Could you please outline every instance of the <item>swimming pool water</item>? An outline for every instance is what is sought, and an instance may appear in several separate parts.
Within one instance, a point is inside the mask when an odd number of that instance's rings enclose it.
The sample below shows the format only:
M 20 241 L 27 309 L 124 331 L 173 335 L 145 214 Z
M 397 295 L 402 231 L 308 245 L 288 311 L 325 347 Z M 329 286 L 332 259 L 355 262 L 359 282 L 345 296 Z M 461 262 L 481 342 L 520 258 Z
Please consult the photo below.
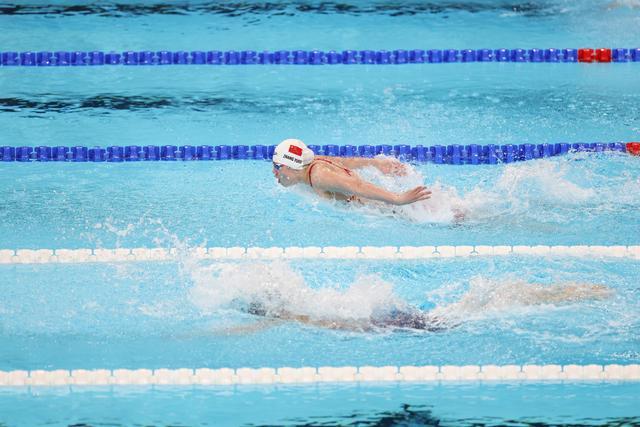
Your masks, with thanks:
M 0 370 L 404 365 L 640 363 L 638 260 L 509 256 L 504 258 L 438 259 L 419 261 L 196 262 L 188 257 L 162 263 L 0 265 Z M 536 64 L 478 63 L 392 66 L 228 66 L 0 68 L 0 145 L 132 145 L 271 144 L 296 136 L 311 144 L 503 144 L 637 140 L 640 129 L 637 64 Z M 640 237 L 640 162 L 625 154 L 578 153 L 556 158 L 509 165 L 457 166 L 415 164 L 406 177 L 389 179 L 365 170 L 365 176 L 395 191 L 425 182 L 435 191 L 431 202 L 405 209 L 363 208 L 316 201 L 307 191 L 279 189 L 266 162 L 251 161 L 97 164 L 56 163 L 0 164 L 0 249 L 238 246 L 455 245 L 637 245 Z M 352 2 L 83 2 L 58 1 L 0 4 L 0 50 L 208 50 L 619 47 L 637 47 L 637 1 L 590 1 Z M 428 384 L 116 388 L 0 388 L 0 425 L 441 425 L 638 424 L 638 383 Z M 383 330 L 368 332 L 326 330 L 290 322 L 268 324 L 249 332 L 260 321 L 238 309 L 251 298 L 281 303 L 317 316 L 359 317 L 363 310 L 400 303 L 432 311 L 451 320 L 452 328 L 438 333 Z M 552 287 L 569 281 L 607 285 L 614 293 L 609 299 L 529 305 L 518 299 L 533 283 Z M 466 213 L 463 222 L 453 222 L 453 208 Z
M 633 89 L 638 80 L 635 63 L 613 64 L 458 63 L 396 66 L 279 66 L 212 66 L 52 68 L 5 67 L 0 78 L 5 89 L 0 104 L 4 139 L 8 145 L 36 144 L 87 145 L 133 145 L 270 144 L 295 135 L 311 144 L 466 144 L 470 143 L 489 144 L 633 140 L 637 136 L 638 96 Z
M 318 426 L 347 425 L 372 426 L 389 425 L 412 426 L 455 426 L 602 425 L 634 425 L 638 423 L 637 411 L 638 399 L 637 386 L 629 384 L 552 384 L 445 385 L 421 384 L 397 386 L 381 384 L 365 387 L 349 385 L 295 386 L 259 386 L 204 388 L 164 387 L 153 389 L 141 387 L 70 391 L 66 389 L 47 388 L 6 392 L 0 389 L 0 412 L 6 413 L 6 425 L 115 425 L 268 426 Z
M 288 45 L 300 49 L 321 49 L 344 48 L 348 45 L 358 50 L 378 45 L 382 49 L 395 49 L 402 45 L 427 42 L 436 46 L 447 44 L 454 48 L 466 48 L 481 41 L 488 44 L 575 44 L 586 45 L 596 42 L 607 44 L 632 44 L 638 40 L 628 29 L 637 24 L 636 1 L 614 1 L 588 0 L 578 3 L 567 0 L 543 0 L 532 2 L 505 0 L 406 2 L 359 1 L 355 2 L 323 2 L 303 1 L 272 3 L 254 1 L 213 3 L 200 0 L 185 2 L 130 1 L 85 3 L 71 0 L 4 4 L 0 10 L 5 37 L 16 50 L 41 49 L 43 39 L 61 49 L 71 50 L 80 46 L 88 50 L 94 47 L 122 50 L 143 45 L 152 50 L 188 50 L 195 45 L 218 46 L 238 50 L 254 47 L 259 50 Z M 34 30 L 23 34 L 26 27 Z
M 623 154 L 579 153 L 558 158 L 509 165 L 453 166 L 428 164 L 415 166 L 407 177 L 387 179 L 372 171 L 364 171 L 365 176 L 397 191 L 425 183 L 435 192 L 429 202 L 399 209 L 348 207 L 328 202 L 320 202 L 307 191 L 280 189 L 272 176 L 270 163 L 258 161 L 235 161 L 180 163 L 75 164 L 69 163 L 0 164 L 0 172 L 14 179 L 0 181 L 0 189 L 6 201 L 0 210 L 0 232 L 4 248 L 169 247 L 178 244 L 216 246 L 268 246 L 415 245 L 579 245 L 583 244 L 632 245 L 637 244 L 640 164 L 634 157 Z M 453 221 L 454 208 L 465 212 L 466 219 L 458 224 Z
M 583 260 L 511 257 L 507 259 L 437 259 L 424 262 L 326 261 L 283 262 L 147 263 L 63 266 L 1 266 L 4 299 L 0 313 L 4 356 L 0 360 L 0 370 L 25 369 L 43 365 L 50 369 L 142 368 L 227 367 L 440 365 L 501 364 L 619 364 L 640 362 L 638 276 L 637 261 Z M 242 312 L 242 306 L 255 301 L 270 307 L 286 306 L 288 310 L 315 318 L 343 319 L 354 322 L 374 311 L 404 303 L 430 311 L 445 320 L 450 329 L 437 333 L 384 329 L 374 332 L 331 330 L 290 322 L 268 322 Z M 553 287 L 567 282 L 604 284 L 614 290 L 612 298 L 564 303 L 531 304 L 522 294 L 533 282 Z

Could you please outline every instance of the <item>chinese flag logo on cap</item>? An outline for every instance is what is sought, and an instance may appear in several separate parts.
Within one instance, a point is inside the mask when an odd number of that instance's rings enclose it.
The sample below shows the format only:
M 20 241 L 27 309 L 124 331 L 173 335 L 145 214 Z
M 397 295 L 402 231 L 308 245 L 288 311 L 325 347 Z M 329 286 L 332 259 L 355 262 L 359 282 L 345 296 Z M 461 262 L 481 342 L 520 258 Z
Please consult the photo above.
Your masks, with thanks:
M 294 145 L 290 145 L 289 148 L 289 153 L 291 153 L 298 156 L 302 156 L 302 148 Z

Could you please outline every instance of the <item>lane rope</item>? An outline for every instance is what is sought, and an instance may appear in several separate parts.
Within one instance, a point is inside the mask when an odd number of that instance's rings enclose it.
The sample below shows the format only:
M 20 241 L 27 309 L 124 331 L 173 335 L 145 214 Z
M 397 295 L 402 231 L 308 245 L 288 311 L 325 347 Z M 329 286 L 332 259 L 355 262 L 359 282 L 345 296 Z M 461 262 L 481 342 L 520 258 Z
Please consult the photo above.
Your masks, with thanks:
M 633 155 L 640 155 L 640 142 L 581 142 L 577 143 L 559 142 L 561 143 L 486 145 L 471 144 L 467 145 L 456 144 L 427 146 L 419 145 L 412 146 L 403 144 L 395 145 L 336 145 L 332 144 L 320 145 L 308 145 L 314 154 L 341 157 L 361 157 L 370 158 L 379 155 L 392 156 L 404 161 L 423 162 L 430 162 L 438 164 L 491 164 L 506 163 L 552 157 L 575 152 L 626 152 Z M 144 146 L 133 145 L 129 146 L 88 147 L 84 146 L 0 146 L 0 162 L 116 162 L 163 161 L 260 160 L 271 161 L 276 145 L 204 145 L 198 146 L 150 145 Z
M 621 365 L 617 364 L 599 365 L 595 364 L 581 365 L 572 364 L 564 365 L 549 364 L 545 365 L 474 365 L 456 366 L 452 365 L 434 366 L 366 366 L 279 368 L 163 369 L 153 369 L 37 370 L 0 371 L 0 387 L 51 386 L 170 385 L 221 385 L 278 384 L 384 382 L 435 382 L 504 381 L 533 382 L 550 381 L 640 381 L 640 365 L 636 364 Z
M 395 260 L 417 260 L 459 257 L 482 257 L 519 255 L 526 256 L 568 257 L 591 258 L 615 258 L 640 259 L 640 245 L 631 246 L 615 245 L 606 246 L 598 245 L 553 246 L 539 245 L 532 246 L 516 245 L 499 245 L 451 246 L 344 246 L 270 247 L 200 247 L 183 250 L 172 248 L 58 249 L 0 249 L 0 264 L 33 264 L 78 263 L 147 262 L 172 261 L 184 257 L 203 260 L 262 260 L 285 259 L 336 259 L 353 260 L 362 259 Z
M 292 50 L 258 51 L 253 50 L 235 51 L 126 51 L 122 52 L 92 51 L 5 51 L 0 54 L 0 64 L 4 67 L 19 66 L 23 67 L 80 66 L 114 66 L 119 65 L 134 66 L 199 65 L 340 65 L 366 64 L 370 65 L 444 63 L 497 62 L 535 63 L 612 63 L 640 62 L 640 48 L 552 48 L 508 49 L 504 48 L 462 49 L 420 49 L 323 51 L 319 50 Z

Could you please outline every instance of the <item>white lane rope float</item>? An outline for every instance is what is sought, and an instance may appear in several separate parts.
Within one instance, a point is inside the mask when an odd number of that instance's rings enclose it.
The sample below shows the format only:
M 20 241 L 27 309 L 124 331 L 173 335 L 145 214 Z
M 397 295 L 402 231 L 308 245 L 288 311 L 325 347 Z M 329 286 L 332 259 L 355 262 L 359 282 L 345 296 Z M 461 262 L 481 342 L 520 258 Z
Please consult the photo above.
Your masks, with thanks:
M 280 368 L 162 369 L 153 369 L 37 370 L 0 371 L 0 387 L 61 386 L 194 385 L 292 384 L 318 383 L 425 382 L 443 382 L 504 381 L 527 382 L 560 381 L 574 382 L 579 381 L 605 382 L 618 381 L 640 381 L 640 364 L 578 365 L 574 364 L 562 365 L 551 364 L 547 365 L 474 365 L 456 366 L 452 365 L 432 366 L 364 366 Z
M 519 255 L 526 256 L 611 258 L 624 258 L 640 260 L 640 245 L 630 246 L 615 245 L 611 246 L 594 245 L 556 246 L 535 245 L 537 246 L 507 245 L 490 246 L 486 245 L 462 246 L 443 246 L 332 246 L 318 247 L 314 246 L 300 247 L 202 247 L 185 249 L 163 248 L 67 249 L 0 249 L 0 264 L 94 263 L 128 262 L 145 261 L 170 261 L 185 257 L 204 260 L 283 259 L 365 259 L 403 260 L 462 257 Z

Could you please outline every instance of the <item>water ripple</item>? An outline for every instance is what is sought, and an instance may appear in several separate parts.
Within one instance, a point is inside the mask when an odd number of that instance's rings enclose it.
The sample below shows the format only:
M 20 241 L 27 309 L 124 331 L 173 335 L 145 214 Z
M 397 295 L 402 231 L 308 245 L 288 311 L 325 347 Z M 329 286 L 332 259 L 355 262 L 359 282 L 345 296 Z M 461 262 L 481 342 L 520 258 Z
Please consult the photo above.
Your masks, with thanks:
M 52 98 L 45 96 L 38 96 L 34 98 L 22 98 L 14 97 L 0 98 L 0 112 L 15 113 L 37 113 L 35 114 L 86 112 L 103 114 L 107 112 L 151 110 L 178 108 L 199 111 L 220 110 L 238 112 L 258 112 L 271 106 L 264 105 L 259 101 L 248 98 L 232 98 L 220 96 L 201 97 L 197 96 L 173 97 L 158 96 L 101 94 L 82 98 Z
M 463 2 L 447 1 L 406 3 L 396 2 L 365 4 L 338 2 L 321 2 L 317 3 L 305 2 L 286 3 L 270 2 L 231 2 L 177 3 L 171 4 L 165 3 L 143 4 L 112 3 L 63 5 L 57 4 L 21 4 L 0 3 L 0 15 L 61 15 L 65 16 L 86 15 L 121 18 L 125 17 L 151 15 L 218 15 L 228 17 L 239 17 L 249 15 L 257 15 L 292 16 L 304 14 L 340 14 L 353 16 L 372 15 L 383 15 L 395 17 L 459 12 L 476 13 L 488 12 L 497 13 L 511 12 L 530 17 L 537 17 L 554 15 L 565 10 L 542 2 L 526 1 L 522 2 L 514 1 L 487 2 L 473 1 Z

